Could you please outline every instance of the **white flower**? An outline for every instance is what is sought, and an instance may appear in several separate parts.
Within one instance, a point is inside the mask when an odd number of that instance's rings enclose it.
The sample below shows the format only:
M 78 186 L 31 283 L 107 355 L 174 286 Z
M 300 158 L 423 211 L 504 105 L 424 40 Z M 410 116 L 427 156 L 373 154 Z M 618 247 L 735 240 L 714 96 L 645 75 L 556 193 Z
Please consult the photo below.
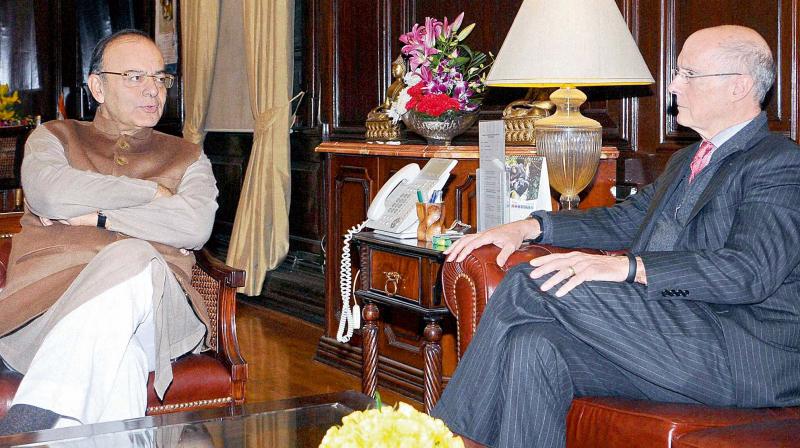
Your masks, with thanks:
M 409 72 L 405 74 L 403 78 L 404 82 L 407 87 L 412 87 L 421 81 L 422 81 L 421 77 L 415 72 Z
M 393 121 L 393 123 L 397 123 L 400 119 L 407 111 L 406 106 L 412 97 L 408 93 L 408 91 L 411 86 L 409 86 L 402 90 L 398 95 L 398 99 L 393 102 L 391 106 L 387 112 L 387 114 Z

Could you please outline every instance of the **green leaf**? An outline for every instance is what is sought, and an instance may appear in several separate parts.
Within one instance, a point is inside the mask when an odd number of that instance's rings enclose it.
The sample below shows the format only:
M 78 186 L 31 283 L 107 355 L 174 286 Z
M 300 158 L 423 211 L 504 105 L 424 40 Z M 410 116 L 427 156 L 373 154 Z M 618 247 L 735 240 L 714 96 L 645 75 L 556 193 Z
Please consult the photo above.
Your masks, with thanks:
M 470 62 L 470 58 L 468 57 L 458 57 L 454 59 L 453 62 L 456 66 L 461 66 Z
M 376 406 L 379 411 L 382 407 L 382 402 L 380 394 L 378 390 L 376 389 L 374 398 L 376 402 Z
M 469 25 L 460 31 L 457 37 L 457 41 L 462 41 L 466 39 L 475 27 L 475 23 Z

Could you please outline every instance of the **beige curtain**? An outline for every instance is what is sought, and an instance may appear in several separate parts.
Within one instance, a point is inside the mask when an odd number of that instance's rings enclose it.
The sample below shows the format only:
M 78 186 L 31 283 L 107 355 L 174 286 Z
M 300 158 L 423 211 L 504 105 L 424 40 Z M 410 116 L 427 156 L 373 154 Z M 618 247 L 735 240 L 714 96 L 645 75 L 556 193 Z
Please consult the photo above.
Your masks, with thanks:
M 243 0 L 245 47 L 251 107 L 255 121 L 254 141 L 238 206 L 228 253 L 227 264 L 247 271 L 247 282 L 240 292 L 251 296 L 260 294 L 267 271 L 275 268 L 287 254 L 289 243 L 288 217 L 290 201 L 289 129 L 291 124 L 290 103 L 292 80 L 293 36 L 293 0 Z
M 217 43 L 219 16 L 219 0 L 181 1 L 181 16 L 182 50 L 184 90 L 184 120 L 183 135 L 185 139 L 198 144 L 202 143 L 204 136 L 204 126 L 212 84 Z

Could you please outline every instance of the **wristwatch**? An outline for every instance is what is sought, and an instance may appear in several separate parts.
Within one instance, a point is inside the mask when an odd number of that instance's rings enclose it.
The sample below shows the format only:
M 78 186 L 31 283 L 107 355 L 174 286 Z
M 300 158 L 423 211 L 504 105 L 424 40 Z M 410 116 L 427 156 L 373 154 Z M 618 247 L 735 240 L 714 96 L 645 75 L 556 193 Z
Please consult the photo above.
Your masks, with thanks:
M 536 238 L 523 240 L 524 243 L 538 243 L 542 240 L 543 234 L 543 222 L 542 218 L 538 215 L 532 213 L 525 219 L 532 220 L 537 220 L 540 228 L 540 233 Z
M 102 211 L 98 211 L 97 214 L 97 221 L 96 226 L 99 228 L 105 229 L 106 227 L 106 222 L 107 218 L 103 213 Z

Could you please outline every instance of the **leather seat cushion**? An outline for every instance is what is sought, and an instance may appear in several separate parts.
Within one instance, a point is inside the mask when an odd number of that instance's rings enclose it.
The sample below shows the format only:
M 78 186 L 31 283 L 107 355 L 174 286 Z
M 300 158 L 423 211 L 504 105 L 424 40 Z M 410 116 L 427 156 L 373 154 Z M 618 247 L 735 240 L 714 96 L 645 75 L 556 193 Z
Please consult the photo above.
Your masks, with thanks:
M 800 419 L 769 421 L 727 427 L 715 428 L 692 432 L 679 437 L 672 446 L 676 448 L 697 448 L 704 447 L 727 448 L 760 448 L 797 447 L 800 443 Z
M 159 400 L 153 387 L 154 375 L 151 371 L 148 380 L 148 408 L 158 406 L 170 405 L 207 400 L 217 400 L 230 397 L 232 392 L 232 384 L 229 369 L 220 361 L 211 355 L 203 353 L 185 355 L 172 362 L 174 380 L 166 392 L 163 402 Z
M 168 388 L 163 402 L 158 399 L 153 388 L 153 372 L 148 379 L 148 408 L 157 406 L 170 405 L 207 400 L 217 400 L 231 397 L 232 385 L 229 370 L 218 360 L 214 357 L 206 354 L 191 354 L 182 357 L 172 363 L 174 383 Z M 0 417 L 4 416 L 8 409 L 23 376 L 7 368 L 0 361 Z
M 5 367 L 1 360 L 0 363 L 0 417 L 4 416 L 11 405 L 11 403 L 22 378 L 22 375 Z
M 671 446 L 671 440 L 682 434 L 700 429 L 746 424 L 759 421 L 800 417 L 800 408 L 777 408 L 749 409 L 714 407 L 699 405 L 668 403 L 662 403 L 607 397 L 588 397 L 574 400 L 567 421 L 568 446 L 576 447 L 629 446 Z M 713 444 L 705 446 L 717 446 Z

